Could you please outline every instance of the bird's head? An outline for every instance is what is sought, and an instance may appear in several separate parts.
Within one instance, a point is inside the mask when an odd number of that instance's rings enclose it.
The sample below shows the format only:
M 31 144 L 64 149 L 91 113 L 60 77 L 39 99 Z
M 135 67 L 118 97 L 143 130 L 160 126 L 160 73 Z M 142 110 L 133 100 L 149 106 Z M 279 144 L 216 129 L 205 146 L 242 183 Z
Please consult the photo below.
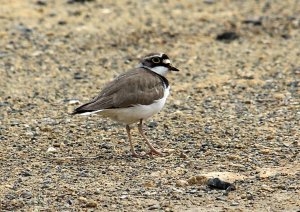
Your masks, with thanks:
M 149 69 L 154 72 L 160 75 L 164 76 L 170 71 L 179 71 L 178 69 L 171 65 L 171 62 L 169 58 L 166 54 L 162 53 L 152 53 L 145 56 L 140 60 L 140 64 L 137 66 Z

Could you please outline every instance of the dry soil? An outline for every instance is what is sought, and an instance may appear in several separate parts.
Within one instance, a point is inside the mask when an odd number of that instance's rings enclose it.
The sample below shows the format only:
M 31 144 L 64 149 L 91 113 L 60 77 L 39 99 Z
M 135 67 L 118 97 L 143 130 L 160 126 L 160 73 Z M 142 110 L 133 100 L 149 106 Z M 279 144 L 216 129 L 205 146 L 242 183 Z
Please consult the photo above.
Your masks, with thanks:
M 66 0 L 1 0 L 0 15 L 0 211 L 145 211 L 149 210 L 166 211 L 300 211 L 299 188 L 300 175 L 299 144 L 300 100 L 299 89 L 300 67 L 300 2 L 296 0 L 243 1 L 191 0 L 187 1 L 157 0 L 126 1 Z M 136 65 L 140 57 L 150 52 L 166 52 L 180 72 L 168 76 L 171 86 L 171 94 L 163 111 L 146 122 L 145 129 L 152 142 L 165 153 L 166 157 L 131 158 L 125 127 L 98 116 L 85 117 L 68 115 L 79 102 L 83 103 L 91 99 L 111 79 Z M 213 176 L 235 184 L 236 190 L 230 192 L 209 188 L 205 182 Z M 137 151 L 146 152 L 146 147 L 135 129 L 133 136 Z

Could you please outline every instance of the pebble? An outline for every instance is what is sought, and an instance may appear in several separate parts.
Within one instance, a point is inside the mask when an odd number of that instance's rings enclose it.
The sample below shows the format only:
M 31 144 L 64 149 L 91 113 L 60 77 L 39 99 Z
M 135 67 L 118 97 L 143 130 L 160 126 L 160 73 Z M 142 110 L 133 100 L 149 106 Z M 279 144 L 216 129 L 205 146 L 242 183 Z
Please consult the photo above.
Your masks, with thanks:
M 238 155 L 229 155 L 226 157 L 230 160 L 241 160 L 241 157 Z
M 27 199 L 31 199 L 32 197 L 32 193 L 28 191 L 23 191 L 25 192 L 22 192 L 20 196 L 23 198 Z
M 156 128 L 158 125 L 158 123 L 154 121 L 153 121 L 149 123 L 148 122 L 148 127 L 151 128 Z
M 190 177 L 187 181 L 189 185 L 196 185 L 194 184 L 199 185 L 203 185 L 207 184 L 208 178 L 204 176 L 198 175 L 200 176 L 196 176 Z
M 250 18 L 243 20 L 244 25 L 245 24 L 250 24 L 258 26 L 262 25 L 262 18 L 260 17 L 252 17 L 254 18 Z
M 98 204 L 97 203 L 97 202 L 91 199 L 89 199 L 85 197 L 82 196 L 78 198 L 78 201 L 83 204 L 84 204 L 85 207 L 92 208 L 96 208 Z
M 67 99 L 63 101 L 65 102 L 69 105 L 76 105 L 80 104 L 80 101 L 77 99 Z
M 233 41 L 239 38 L 240 37 L 237 33 L 232 31 L 227 31 L 229 32 L 224 32 L 220 34 L 217 35 L 216 40 L 226 42 L 228 43 Z
M 185 154 L 186 153 L 181 152 L 179 157 L 185 159 L 189 157 Z
M 226 190 L 235 190 L 235 186 L 233 184 L 223 181 L 218 178 L 212 178 L 207 181 L 207 185 L 211 188 Z
M 231 202 L 230 206 L 238 206 L 240 204 L 237 202 Z
M 96 208 L 97 206 L 97 202 L 93 200 L 88 200 L 88 201 L 85 206 L 89 208 Z
M 179 187 L 185 187 L 189 185 L 189 182 L 185 180 L 177 180 L 176 182 L 176 186 Z
M 121 194 L 120 199 L 127 199 L 128 197 L 128 195 L 122 195 Z
M 46 6 L 47 4 L 47 0 L 37 0 L 36 3 L 37 5 L 42 6 Z
M 51 146 L 49 148 L 48 146 L 47 152 L 49 153 L 53 152 L 57 152 L 57 149 Z
M 226 201 L 227 200 L 225 196 L 220 196 L 215 198 L 217 199 L 215 200 Z
M 144 187 L 149 188 L 157 186 L 156 185 L 153 181 L 149 181 L 145 183 L 144 182 Z
M 160 205 L 158 204 L 156 204 L 151 206 L 147 209 L 150 210 L 155 210 L 160 208 Z

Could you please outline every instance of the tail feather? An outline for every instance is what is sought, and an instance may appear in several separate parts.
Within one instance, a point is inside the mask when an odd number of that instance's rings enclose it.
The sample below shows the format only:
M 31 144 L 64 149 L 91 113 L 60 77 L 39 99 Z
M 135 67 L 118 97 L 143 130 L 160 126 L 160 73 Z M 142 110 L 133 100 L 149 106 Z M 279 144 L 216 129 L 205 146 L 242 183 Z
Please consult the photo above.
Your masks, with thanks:
M 86 103 L 88 104 L 85 104 L 75 109 L 71 114 L 72 115 L 80 114 L 89 113 L 95 112 L 96 110 L 89 109 L 87 106 L 91 103 Z

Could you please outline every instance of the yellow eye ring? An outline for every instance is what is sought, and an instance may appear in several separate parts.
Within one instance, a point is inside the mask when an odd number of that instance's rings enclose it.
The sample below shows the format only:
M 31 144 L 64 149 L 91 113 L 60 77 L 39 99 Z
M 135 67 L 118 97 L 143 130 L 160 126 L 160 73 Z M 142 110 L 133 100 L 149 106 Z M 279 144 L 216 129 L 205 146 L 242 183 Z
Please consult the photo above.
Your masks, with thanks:
M 155 63 L 160 63 L 160 59 L 156 57 L 154 57 L 153 59 L 152 57 L 152 62 Z

